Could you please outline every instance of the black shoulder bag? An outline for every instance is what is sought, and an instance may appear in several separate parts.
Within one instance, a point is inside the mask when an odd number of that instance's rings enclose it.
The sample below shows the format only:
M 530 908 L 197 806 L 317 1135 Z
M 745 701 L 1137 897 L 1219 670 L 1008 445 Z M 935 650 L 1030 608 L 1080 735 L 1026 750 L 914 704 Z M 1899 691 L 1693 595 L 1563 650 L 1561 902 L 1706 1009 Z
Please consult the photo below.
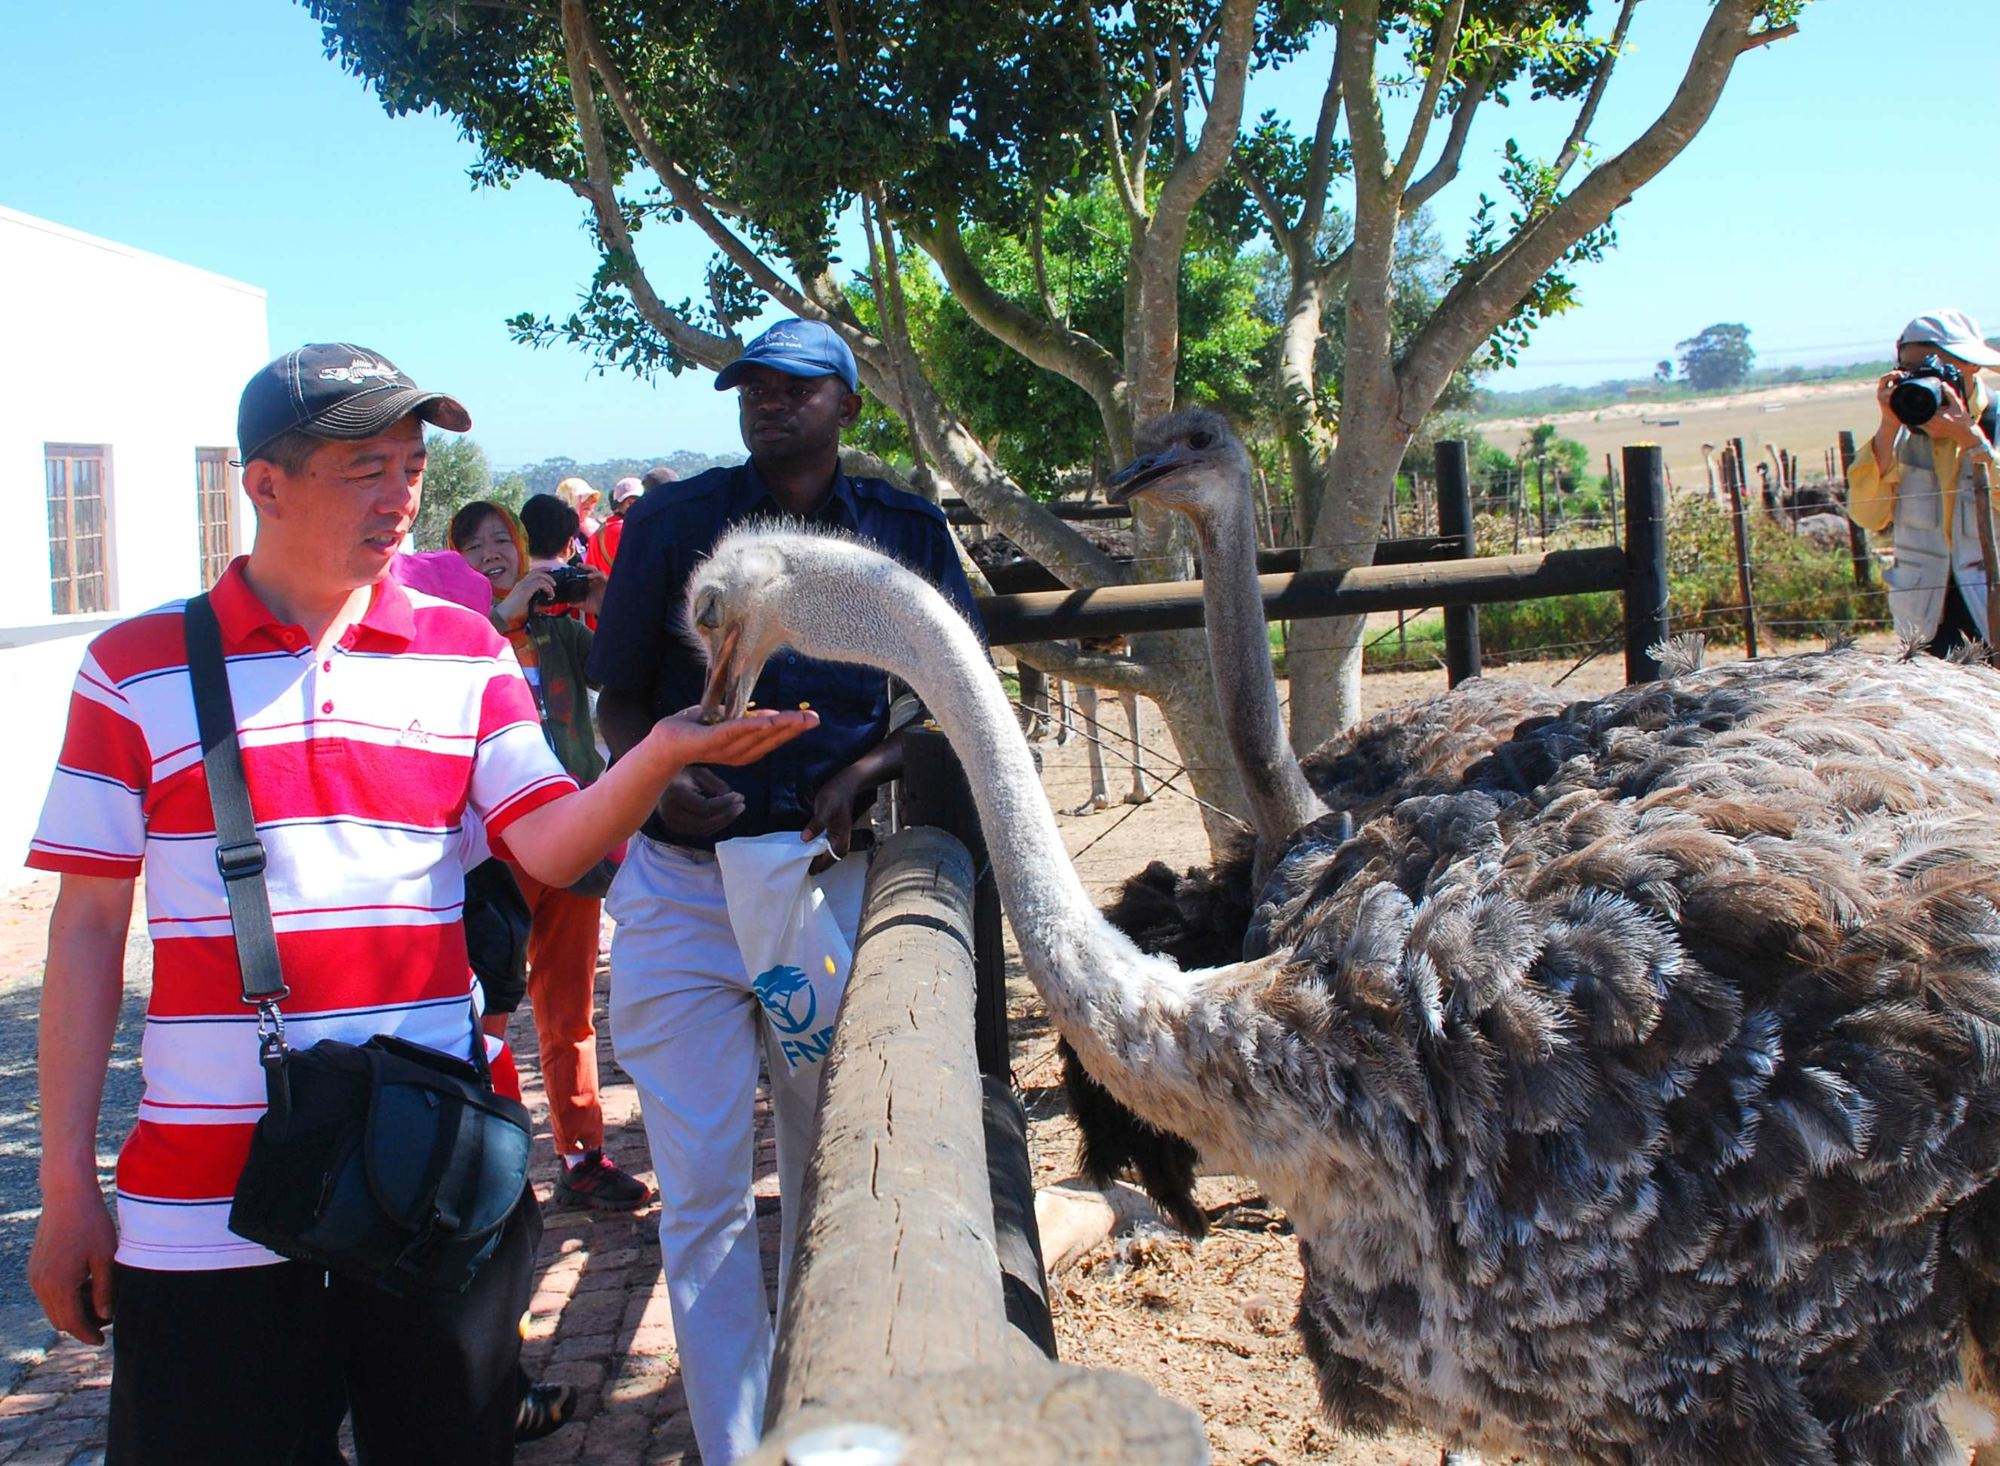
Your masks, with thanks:
M 218 835 L 217 862 L 226 892 L 246 1004 L 255 1005 L 269 1107 L 257 1125 L 230 1212 L 230 1230 L 273 1251 L 397 1292 L 460 1292 L 498 1245 L 503 1228 L 525 1194 L 531 1138 L 530 1118 L 522 1104 L 493 1092 L 483 1038 L 474 1021 L 471 1061 L 391 1036 L 379 1034 L 359 1046 L 329 1039 L 300 1051 L 287 1046 L 281 1004 L 290 992 L 284 984 L 265 881 L 265 852 L 252 818 L 217 620 L 205 594 L 186 604 L 185 637 L 205 770 Z

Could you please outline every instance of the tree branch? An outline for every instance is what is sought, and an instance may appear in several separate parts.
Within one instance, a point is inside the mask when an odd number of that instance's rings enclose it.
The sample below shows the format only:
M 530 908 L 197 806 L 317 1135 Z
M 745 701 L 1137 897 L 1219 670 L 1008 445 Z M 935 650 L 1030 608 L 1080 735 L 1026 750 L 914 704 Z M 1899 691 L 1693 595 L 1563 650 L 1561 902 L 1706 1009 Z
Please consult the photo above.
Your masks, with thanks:
M 1436 30 L 1432 54 L 1422 94 L 1400 157 L 1392 174 L 1392 188 L 1399 194 L 1406 188 L 1420 158 L 1443 86 L 1450 77 L 1466 0 L 1451 0 Z
M 696 182 L 665 153 L 635 104 L 622 72 L 590 20 L 582 0 L 562 0 L 562 14 L 566 37 L 573 28 L 630 138 L 681 210 L 763 291 L 796 315 L 849 327 L 843 331 L 853 345 L 880 351 L 881 343 L 853 330 L 850 323 L 834 320 L 820 304 L 804 295 L 706 206 Z
M 1097 30 L 1092 0 L 1079 0 L 1089 49 L 1098 84 L 1103 123 L 1110 152 L 1110 172 L 1116 189 L 1130 219 L 1136 224 L 1146 218 L 1143 200 L 1135 189 L 1120 128 L 1101 40 Z
M 1344 8 L 1335 43 L 1336 63 L 1345 95 L 1357 201 L 1365 194 L 1379 193 L 1386 182 L 1389 168 L 1386 136 L 1379 98 L 1374 87 L 1374 56 L 1379 14 L 1378 0 L 1357 0 Z
M 1186 220 L 1198 200 L 1222 173 L 1234 147 L 1239 131 L 1257 8 L 1256 0 L 1223 0 L 1219 22 L 1219 49 L 1213 72 L 1213 98 L 1204 118 L 1200 136 L 1192 150 L 1175 164 L 1163 185 L 1156 218 L 1180 220 L 1177 233 L 1184 238 Z M 1176 238 L 1173 247 L 1178 250 L 1181 240 Z
M 1124 657 L 1082 651 L 1059 642 L 1042 641 L 1014 644 L 1008 648 L 1018 660 L 1051 676 L 1112 691 L 1151 695 L 1158 684 L 1159 674 L 1156 669 Z
M 1038 299 L 1050 324 L 1059 328 L 1068 328 L 1067 316 L 1058 309 L 1049 281 L 1046 260 L 1044 233 L 1045 195 L 1038 191 L 1035 197 L 1030 218 L 1029 250 Z
M 714 370 L 741 353 L 741 340 L 702 331 L 663 304 L 637 262 L 633 240 L 616 196 L 608 153 L 580 37 L 570 23 L 570 7 L 565 5 L 562 17 L 568 78 L 589 178 L 569 181 L 569 186 L 592 207 L 600 240 L 613 257 L 628 262 L 619 274 L 643 318 L 681 353 Z
M 1464 272 L 1406 351 L 1402 394 L 1408 409 L 1419 412 L 1434 399 L 1454 370 L 1497 327 L 1571 246 L 1610 219 L 1611 213 L 1678 156 L 1709 120 L 1726 84 L 1762 0 L 1716 0 L 1673 99 L 1634 142 L 1590 171 L 1571 193 L 1526 226 L 1482 266 Z
M 1746 36 L 1738 47 L 1738 55 L 1799 33 L 1798 23 L 1788 23 L 1783 25 L 1771 27 Z
M 1341 76 L 1337 48 L 1323 95 L 1308 159 L 1299 227 L 1306 240 L 1305 259 L 1310 262 L 1323 221 L 1331 183 L 1334 134 L 1342 102 Z
M 1236 160 L 1237 169 L 1244 181 L 1246 189 L 1263 214 L 1274 241 L 1286 258 L 1288 268 L 1294 272 L 1310 267 L 1310 242 L 1302 225 L 1296 225 L 1286 216 L 1283 205 L 1267 180 L 1251 166 L 1250 161 L 1239 154 Z M 1302 249 L 1301 240 L 1307 241 Z
M 1123 375 L 1115 356 L 1088 335 L 1039 316 L 1006 297 L 985 278 L 967 251 L 956 220 L 947 215 L 932 227 L 913 232 L 915 238 L 936 263 L 955 298 L 973 320 L 994 337 L 1046 369 L 1058 373 L 1088 392 L 1108 417 L 1122 410 Z
M 1637 0 L 1623 0 L 1618 18 L 1574 124 L 1552 167 L 1553 178 L 1558 184 L 1581 155 L 1588 131 L 1594 120 L 1630 25 Z
M 1490 84 L 1490 72 L 1483 69 L 1467 80 L 1454 112 L 1444 148 L 1432 166 L 1405 191 L 1402 203 L 1404 214 L 1411 213 L 1420 208 L 1452 181 L 1457 176 L 1474 116 L 1485 98 Z

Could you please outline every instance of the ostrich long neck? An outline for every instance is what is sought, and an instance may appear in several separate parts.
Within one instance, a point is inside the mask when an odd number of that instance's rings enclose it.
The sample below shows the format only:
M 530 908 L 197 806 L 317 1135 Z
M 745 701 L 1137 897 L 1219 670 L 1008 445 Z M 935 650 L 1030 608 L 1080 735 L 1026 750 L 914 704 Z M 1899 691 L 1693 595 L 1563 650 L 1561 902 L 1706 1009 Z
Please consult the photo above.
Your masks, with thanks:
M 934 590 L 900 567 L 838 555 L 816 564 L 799 557 L 782 615 L 797 648 L 811 656 L 866 663 L 889 671 L 914 688 L 966 767 L 1002 901 L 1027 965 L 1055 1020 L 1099 1081 L 1142 1116 L 1200 1140 L 1193 1114 L 1205 1104 L 1185 1026 L 1193 981 L 1171 962 L 1141 952 L 1095 910 L 1066 851 L 1027 744 L 983 648 L 967 624 Z
M 1309 785 L 1284 728 L 1258 577 L 1254 523 L 1247 494 L 1240 496 L 1241 512 L 1218 524 L 1205 515 L 1194 520 L 1202 548 L 1205 618 L 1211 667 L 1230 742 L 1250 806 L 1262 864 L 1286 837 L 1327 811 Z

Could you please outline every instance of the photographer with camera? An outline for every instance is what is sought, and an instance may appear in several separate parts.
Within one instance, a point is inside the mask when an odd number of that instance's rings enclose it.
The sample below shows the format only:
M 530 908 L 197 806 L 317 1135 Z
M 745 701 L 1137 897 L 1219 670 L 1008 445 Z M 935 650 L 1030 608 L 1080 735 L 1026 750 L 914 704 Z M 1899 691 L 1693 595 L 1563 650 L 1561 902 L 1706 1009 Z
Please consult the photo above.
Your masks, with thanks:
M 1930 653 L 1943 657 L 1963 641 L 1990 640 L 1995 629 L 1988 626 L 1988 579 L 1977 507 L 1977 474 L 1992 472 L 1996 402 L 1979 377 L 1981 368 L 2000 368 L 2000 352 L 1987 345 L 1976 323 L 1962 311 L 1946 310 L 1918 316 L 1906 326 L 1897 341 L 1897 367 L 1876 382 L 1880 420 L 1868 449 L 1857 456 L 1848 473 L 1850 518 L 1873 534 L 1892 529 L 1896 563 L 1884 571 L 1891 613 L 1901 634 L 1927 642 Z
M 593 1006 L 604 879 L 568 888 L 549 886 L 514 866 L 514 875 L 530 910 L 527 993 L 533 1014 L 556 1151 L 564 1164 L 556 1186 L 557 1201 L 598 1210 L 633 1211 L 651 1201 L 652 1189 L 605 1157 Z M 512 513 L 488 501 L 473 501 L 456 512 L 447 534 L 451 544 L 492 586 L 494 624 L 507 636 L 533 695 L 545 737 L 569 776 L 586 788 L 602 774 L 584 671 L 594 639 L 591 630 L 565 612 L 573 605 L 595 605 L 603 593 L 604 577 L 579 567 L 535 565 L 535 538 Z M 539 528 L 561 547 L 576 521 L 573 509 L 546 494 L 529 499 Z M 494 1009 L 488 1016 L 504 1034 L 506 1014 Z

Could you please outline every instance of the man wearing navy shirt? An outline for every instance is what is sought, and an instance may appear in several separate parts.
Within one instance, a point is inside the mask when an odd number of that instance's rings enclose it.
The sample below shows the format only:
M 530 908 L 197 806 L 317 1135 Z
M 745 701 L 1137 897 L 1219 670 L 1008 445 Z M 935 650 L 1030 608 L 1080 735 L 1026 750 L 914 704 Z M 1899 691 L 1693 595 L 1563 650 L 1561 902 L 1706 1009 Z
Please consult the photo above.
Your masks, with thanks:
M 780 653 L 768 663 L 752 695 L 759 707 L 815 709 L 819 726 L 759 763 L 745 768 L 691 768 L 671 783 L 629 854 L 605 904 L 618 925 L 611 958 L 611 1027 L 618 1060 L 637 1085 L 662 1198 L 661 1243 L 686 1392 L 703 1460 L 721 1466 L 753 1450 L 761 1429 L 773 1339 L 753 1220 L 753 1126 L 759 1043 L 767 1045 L 783 1202 L 797 1199 L 817 1096 L 817 1065 L 793 1075 L 778 1053 L 732 935 L 713 849 L 718 840 L 784 831 L 827 836 L 835 861 L 817 879 L 851 943 L 857 927 L 866 856 L 851 853 L 854 818 L 903 764 L 902 735 L 889 732 L 889 688 L 881 672 Z M 686 579 L 727 529 L 751 519 L 784 517 L 839 529 L 870 541 L 939 586 L 977 628 L 977 614 L 942 511 L 876 479 L 845 476 L 838 465 L 839 436 L 860 411 L 854 359 L 835 331 L 820 323 L 793 319 L 773 326 L 716 377 L 717 390 L 737 389 L 748 464 L 710 471 L 643 500 L 628 514 L 588 669 L 602 689 L 598 720 L 615 757 L 644 735 L 660 714 L 699 702 L 706 670 L 682 623 Z M 779 1277 L 788 1274 L 792 1217 L 787 1216 Z

